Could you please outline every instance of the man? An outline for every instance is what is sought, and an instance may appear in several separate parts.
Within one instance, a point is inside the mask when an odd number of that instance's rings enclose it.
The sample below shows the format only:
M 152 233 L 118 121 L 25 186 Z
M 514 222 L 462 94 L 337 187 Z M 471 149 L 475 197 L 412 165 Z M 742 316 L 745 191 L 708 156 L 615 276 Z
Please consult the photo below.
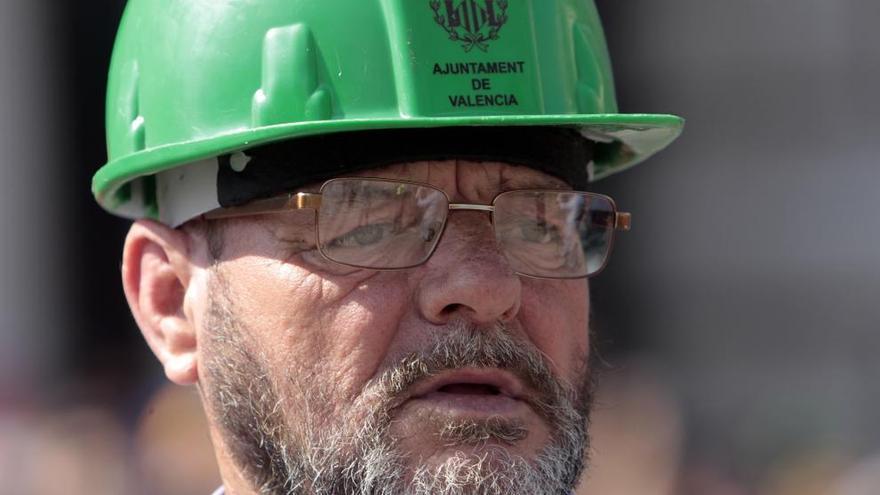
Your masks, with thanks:
M 107 111 L 110 161 L 96 175 L 93 188 L 99 202 L 109 210 L 135 219 L 123 252 L 123 283 L 134 317 L 170 380 L 181 385 L 198 385 L 208 418 L 226 494 L 287 493 L 571 493 L 583 471 L 591 390 L 588 279 L 606 264 L 615 231 L 629 228 L 629 217 L 604 196 L 581 191 L 589 182 L 632 165 L 666 146 L 681 132 L 681 119 L 666 115 L 618 115 L 607 54 L 595 6 L 583 0 L 414 0 L 210 2 L 131 0 L 122 23 L 111 68 Z

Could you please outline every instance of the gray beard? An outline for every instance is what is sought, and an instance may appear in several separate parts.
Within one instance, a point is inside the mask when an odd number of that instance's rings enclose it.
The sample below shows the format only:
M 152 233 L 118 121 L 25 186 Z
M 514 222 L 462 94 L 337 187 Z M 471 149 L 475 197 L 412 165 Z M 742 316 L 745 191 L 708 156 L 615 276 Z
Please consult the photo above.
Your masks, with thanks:
M 578 384 L 559 383 L 534 345 L 514 337 L 502 324 L 482 329 L 458 320 L 436 335 L 434 343 L 426 351 L 409 355 L 366 384 L 364 391 L 339 417 L 332 417 L 333 398 L 318 376 L 310 379 L 288 372 L 291 387 L 301 392 L 301 397 L 282 399 L 260 356 L 251 350 L 246 329 L 234 316 L 224 286 L 214 288 L 208 313 L 209 342 L 205 346 L 208 382 L 203 385 L 209 411 L 220 426 L 224 441 L 239 469 L 262 495 L 301 494 L 342 495 L 373 494 L 438 495 L 491 494 L 566 495 L 573 492 L 584 468 L 589 442 L 587 431 L 593 386 L 586 357 Z M 457 451 L 438 466 L 425 466 L 402 451 L 389 431 L 396 408 L 401 405 L 401 397 L 412 385 L 443 370 L 465 367 L 507 369 L 542 396 L 529 400 L 531 408 L 543 417 L 551 431 L 550 443 L 532 460 L 510 453 L 508 447 L 529 435 L 523 424 L 495 418 L 483 421 L 439 420 L 432 425 L 439 441 L 450 449 L 466 445 L 467 451 Z M 284 413 L 288 409 L 302 411 L 293 428 Z

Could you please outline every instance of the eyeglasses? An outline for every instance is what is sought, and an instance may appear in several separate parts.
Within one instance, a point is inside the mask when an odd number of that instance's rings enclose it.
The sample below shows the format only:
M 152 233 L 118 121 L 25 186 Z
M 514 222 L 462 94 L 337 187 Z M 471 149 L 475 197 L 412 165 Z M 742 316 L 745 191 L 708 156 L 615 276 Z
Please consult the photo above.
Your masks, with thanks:
M 450 211 L 468 210 L 490 213 L 496 241 L 514 271 L 522 276 L 556 279 L 571 279 L 589 277 L 601 271 L 607 263 L 613 244 L 615 231 L 630 231 L 631 214 L 618 212 L 613 199 L 600 194 L 560 190 L 513 190 L 498 194 L 490 205 L 451 203 L 445 192 L 428 184 L 372 178 L 338 178 L 325 182 L 318 193 L 297 193 L 256 201 L 239 207 L 221 208 L 205 214 L 204 218 L 213 219 L 273 213 L 299 209 L 315 209 L 317 249 L 323 257 L 333 262 L 357 268 L 376 270 L 395 270 L 411 268 L 426 263 L 437 247 L 445 229 Z

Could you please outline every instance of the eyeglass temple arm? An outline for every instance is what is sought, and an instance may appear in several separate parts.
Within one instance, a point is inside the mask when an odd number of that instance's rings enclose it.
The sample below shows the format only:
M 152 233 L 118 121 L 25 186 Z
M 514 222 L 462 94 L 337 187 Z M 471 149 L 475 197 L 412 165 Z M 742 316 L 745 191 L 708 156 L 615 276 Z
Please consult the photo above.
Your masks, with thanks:
M 317 193 L 307 193 L 301 192 L 294 194 L 289 194 L 281 196 L 259 200 L 241 206 L 224 208 L 220 208 L 204 214 L 204 219 L 214 219 L 247 216 L 259 214 L 273 213 L 277 213 L 289 210 L 306 209 L 318 209 L 321 204 L 321 194 Z
M 320 207 L 322 198 L 320 193 L 307 193 L 301 192 L 290 198 L 294 204 L 293 209 L 314 209 L 316 210 Z
M 615 230 L 626 232 L 631 230 L 632 220 L 632 214 L 625 212 L 617 212 L 615 215 Z

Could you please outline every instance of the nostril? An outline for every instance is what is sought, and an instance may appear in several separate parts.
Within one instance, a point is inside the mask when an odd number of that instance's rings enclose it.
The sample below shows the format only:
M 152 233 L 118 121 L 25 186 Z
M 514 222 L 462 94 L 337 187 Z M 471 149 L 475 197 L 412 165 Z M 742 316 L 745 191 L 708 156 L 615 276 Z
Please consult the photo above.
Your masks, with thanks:
M 441 312 L 441 316 L 448 316 L 456 313 L 462 310 L 462 309 L 466 307 L 462 304 L 456 303 L 452 303 L 454 304 L 449 304 L 444 307 Z

